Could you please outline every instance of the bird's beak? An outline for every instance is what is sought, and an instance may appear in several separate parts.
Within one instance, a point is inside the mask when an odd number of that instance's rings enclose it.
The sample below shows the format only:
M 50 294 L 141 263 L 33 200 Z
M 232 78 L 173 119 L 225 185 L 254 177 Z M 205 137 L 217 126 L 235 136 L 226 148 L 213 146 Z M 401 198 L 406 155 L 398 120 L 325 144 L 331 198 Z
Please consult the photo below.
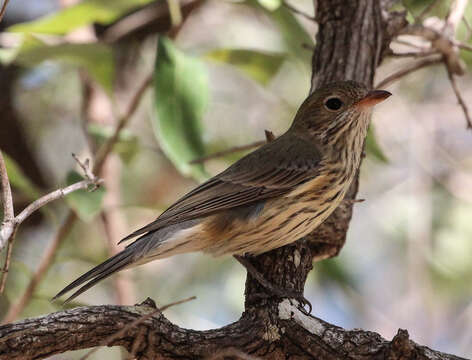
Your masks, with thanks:
M 383 101 L 392 95 L 390 92 L 383 90 L 372 90 L 362 99 L 356 103 L 356 106 L 361 107 L 371 107 Z

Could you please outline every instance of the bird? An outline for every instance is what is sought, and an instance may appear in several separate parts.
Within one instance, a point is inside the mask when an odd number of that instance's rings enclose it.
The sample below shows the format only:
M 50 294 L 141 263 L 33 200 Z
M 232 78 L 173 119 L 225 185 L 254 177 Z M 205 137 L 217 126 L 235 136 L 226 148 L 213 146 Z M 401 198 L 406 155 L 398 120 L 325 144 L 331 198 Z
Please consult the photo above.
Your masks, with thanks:
M 320 87 L 307 97 L 299 108 L 289 129 L 280 136 L 243 157 L 225 170 L 206 181 L 182 197 L 158 216 L 156 220 L 135 231 L 120 241 L 125 242 L 138 237 L 120 252 L 87 272 L 68 285 L 55 296 L 53 301 L 74 289 L 78 288 L 65 302 L 70 301 L 102 280 L 119 271 L 160 259 L 184 253 L 201 251 L 213 255 L 254 256 L 294 242 L 316 229 L 340 204 L 354 179 L 359 166 L 373 106 L 388 98 L 392 94 L 384 90 L 371 90 L 363 84 L 355 81 L 343 81 L 330 83 Z

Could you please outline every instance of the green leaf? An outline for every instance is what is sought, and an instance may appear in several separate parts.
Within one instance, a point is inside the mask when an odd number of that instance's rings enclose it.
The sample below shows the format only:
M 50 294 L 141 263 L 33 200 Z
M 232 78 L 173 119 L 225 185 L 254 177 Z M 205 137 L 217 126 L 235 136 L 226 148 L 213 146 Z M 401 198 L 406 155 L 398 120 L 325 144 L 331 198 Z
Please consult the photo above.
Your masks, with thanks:
M 122 129 L 119 134 L 118 139 L 113 148 L 113 151 L 120 156 L 125 163 L 129 163 L 135 156 L 139 150 L 139 142 L 138 137 L 133 134 L 127 129 Z M 87 128 L 88 133 L 92 136 L 94 141 L 100 146 L 107 140 L 112 137 L 114 131 L 114 127 L 96 123 L 90 123 Z
M 240 49 L 221 49 L 212 51 L 205 55 L 206 58 L 213 60 L 230 64 L 242 71 L 255 80 L 266 86 L 269 81 L 278 71 L 284 60 L 284 54 Z
M 40 192 L 38 188 L 32 182 L 23 172 L 14 159 L 13 159 L 5 153 L 2 153 L 4 158 L 7 172 L 8 176 L 11 186 L 17 189 L 27 197 L 28 199 L 33 200 L 40 196 Z
M 112 49 L 107 45 L 95 43 L 85 44 L 63 44 L 51 46 L 46 45 L 40 41 L 30 36 L 29 35 L 17 52 L 14 62 L 20 65 L 28 67 L 36 66 L 47 60 L 58 61 L 75 66 L 83 67 L 96 81 L 102 85 L 105 90 L 111 93 L 114 79 L 114 69 L 115 69 Z
M 68 204 L 84 222 L 90 222 L 99 213 L 102 208 L 102 204 L 105 191 L 104 187 L 100 186 L 99 188 L 92 192 L 85 190 L 78 190 L 67 195 L 65 199 Z M 83 180 L 83 177 L 75 171 L 70 171 L 66 178 L 67 186 Z
M 93 23 L 98 23 L 104 25 L 110 24 L 125 14 L 136 8 L 142 7 L 154 0 L 84 0 L 73 6 L 64 9 L 58 12 L 30 22 L 22 23 L 11 26 L 8 30 L 13 32 L 42 33 L 62 35 L 82 26 Z
M 282 4 L 282 0 L 257 0 L 260 5 L 270 11 L 273 11 L 279 8 Z
M 375 133 L 374 135 L 373 125 L 371 124 L 368 131 L 365 143 L 365 146 L 367 155 L 371 155 L 376 159 L 384 163 L 388 163 L 389 161 L 388 159 L 383 152 L 376 140 Z
M 190 175 L 200 181 L 208 177 L 202 165 L 190 165 L 189 161 L 204 155 L 204 144 L 202 138 L 202 130 L 201 121 L 207 106 L 209 95 L 207 71 L 201 61 L 196 58 L 188 56 L 174 46 L 171 40 L 165 37 L 159 37 L 155 66 L 154 83 L 156 115 L 153 120 L 153 129 L 162 149 L 179 171 L 186 175 Z

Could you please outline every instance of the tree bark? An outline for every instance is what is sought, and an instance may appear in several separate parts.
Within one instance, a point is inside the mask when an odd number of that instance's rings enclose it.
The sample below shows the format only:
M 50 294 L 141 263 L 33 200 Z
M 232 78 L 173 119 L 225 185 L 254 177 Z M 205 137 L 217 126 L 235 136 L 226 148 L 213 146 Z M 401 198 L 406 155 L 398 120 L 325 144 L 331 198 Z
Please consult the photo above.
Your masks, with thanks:
M 159 312 L 133 327 L 128 324 L 156 310 L 152 299 L 135 306 L 104 306 L 82 307 L 0 327 L 0 359 L 36 359 L 71 350 L 104 345 L 124 347 L 140 359 L 158 359 L 243 358 L 241 354 L 270 359 L 445 359 L 460 359 L 454 356 L 434 351 L 410 341 L 406 330 L 400 330 L 392 341 L 385 340 L 379 334 L 362 330 L 344 330 L 303 312 L 294 299 L 273 298 L 248 273 L 245 292 L 245 311 L 237 322 L 216 330 L 198 331 L 183 329 L 171 323 Z M 389 0 L 317 0 L 315 4 L 319 29 L 313 61 L 312 89 L 331 81 L 352 79 L 372 85 L 373 77 L 393 34 L 406 23 L 402 14 L 388 13 Z M 313 234 L 295 243 L 259 256 L 251 261 L 270 283 L 302 295 L 307 276 L 312 267 L 313 260 L 336 256 L 345 241 L 358 184 L 357 178 L 345 201 Z M 128 329 L 117 337 L 116 332 L 128 325 Z

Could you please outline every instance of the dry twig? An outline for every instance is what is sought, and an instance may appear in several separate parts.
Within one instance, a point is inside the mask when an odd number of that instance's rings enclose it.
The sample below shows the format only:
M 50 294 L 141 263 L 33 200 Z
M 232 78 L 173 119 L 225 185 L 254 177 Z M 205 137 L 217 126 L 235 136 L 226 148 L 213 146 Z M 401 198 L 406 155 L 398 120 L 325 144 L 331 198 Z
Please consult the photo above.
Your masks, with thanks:
M 2 21 L 4 16 L 6 12 L 6 8 L 8 4 L 9 0 L 4 0 L 3 3 L 2 7 L 0 11 L 0 22 Z
M 458 102 L 463 111 L 464 115 L 466 119 L 467 128 L 472 130 L 472 120 L 470 116 L 468 108 L 459 90 L 454 76 L 447 66 L 446 65 L 446 69 L 451 85 L 451 86 L 454 92 Z
M 191 161 L 190 160 L 190 164 L 200 164 L 213 159 L 224 157 L 224 156 L 239 152 L 250 150 L 254 148 L 256 148 L 266 143 L 265 139 L 264 140 L 258 141 L 245 145 L 232 147 L 212 154 L 195 159 Z
M 302 16 L 311 21 L 316 21 L 314 16 L 312 16 L 294 7 L 290 4 L 285 1 L 283 1 L 282 5 L 294 13 Z
M 4 217 L 0 231 L 0 251 L 4 246 L 9 237 L 5 232 L 7 226 L 14 221 L 14 209 L 11 188 L 3 156 L 0 150 L 0 173 L 2 189 L 2 194 L 1 192 L 3 207 L 3 215 Z
M 200 164 L 213 159 L 219 158 L 235 153 L 250 150 L 256 148 L 263 145 L 268 142 L 275 140 L 275 136 L 270 130 L 265 130 L 265 134 L 266 140 L 257 141 L 246 145 L 232 147 L 228 149 L 195 159 L 189 162 L 191 164 Z
M 98 350 L 100 346 L 107 346 L 117 339 L 123 336 L 126 332 L 132 328 L 137 326 L 158 313 L 164 311 L 173 306 L 188 302 L 196 299 L 196 295 L 188 298 L 171 303 L 164 306 L 160 308 L 158 308 L 128 324 L 118 331 L 110 336 L 102 342 L 102 344 L 87 352 L 84 356 L 79 359 L 82 360 L 86 360 L 87 358 Z
M 408 74 L 424 67 L 439 63 L 444 63 L 453 90 L 466 118 L 467 128 L 472 128 L 472 121 L 466 104 L 462 97 L 455 80 L 455 75 L 463 76 L 465 72 L 465 67 L 464 63 L 460 57 L 459 49 L 464 49 L 472 51 L 472 46 L 460 42 L 455 37 L 459 23 L 463 20 L 467 23 L 464 17 L 464 13 L 467 5 L 467 0 L 455 0 L 451 2 L 449 12 L 444 22 L 436 20 L 427 25 L 419 24 L 425 15 L 436 5 L 437 1 L 433 1 L 420 15 L 417 19 L 416 24 L 408 26 L 401 31 L 400 35 L 412 35 L 420 37 L 430 42 L 431 48 L 429 51 L 440 53 L 442 57 L 434 57 L 426 59 L 411 65 L 389 76 L 377 84 L 377 88 L 386 86 L 395 81 Z M 406 45 L 415 46 L 414 44 L 406 43 Z M 404 43 L 402 40 L 395 41 Z
M 426 16 L 427 15 L 428 15 L 439 2 L 439 0 L 434 0 L 429 4 L 428 4 L 422 12 L 415 18 L 415 22 L 417 23 L 421 23 Z
M 103 164 L 110 153 L 113 147 L 118 140 L 121 131 L 128 123 L 135 112 L 145 92 L 152 83 L 153 77 L 152 75 L 149 75 L 142 83 L 138 88 L 131 101 L 127 109 L 123 115 L 119 118 L 115 129 L 113 134 L 97 153 L 95 158 L 95 162 L 93 170 L 94 173 L 98 173 L 103 166 Z
M 375 88 L 383 88 L 391 84 L 405 76 L 422 68 L 441 63 L 444 59 L 441 57 L 434 57 L 430 58 L 427 58 L 412 64 L 388 76 L 381 81 L 375 85 Z

